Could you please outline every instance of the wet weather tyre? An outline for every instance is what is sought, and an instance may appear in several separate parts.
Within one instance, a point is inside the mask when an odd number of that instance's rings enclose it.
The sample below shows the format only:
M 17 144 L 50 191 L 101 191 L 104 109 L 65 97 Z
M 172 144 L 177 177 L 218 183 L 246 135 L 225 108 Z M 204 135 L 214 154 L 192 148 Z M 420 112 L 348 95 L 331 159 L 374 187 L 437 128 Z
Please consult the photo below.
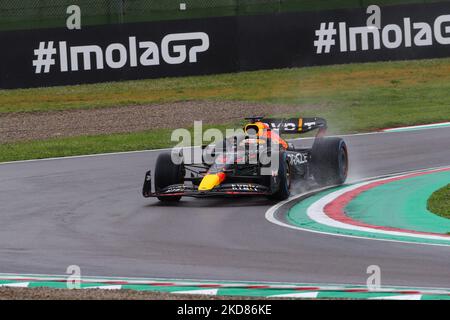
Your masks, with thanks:
M 312 148 L 311 170 L 315 181 L 321 186 L 340 185 L 344 183 L 347 177 L 348 171 L 348 153 L 346 144 L 344 140 L 340 138 L 317 138 Z
M 183 163 L 179 164 L 173 163 L 170 153 L 164 153 L 159 155 L 156 162 L 155 171 L 155 188 L 157 192 L 171 185 L 179 184 L 183 184 L 184 182 L 185 171 Z M 159 196 L 158 199 L 163 202 L 176 202 L 180 200 L 182 196 Z
M 280 201 L 288 199 L 290 195 L 290 169 L 288 161 L 287 163 L 286 153 L 282 151 L 279 156 L 279 160 L 278 177 L 277 176 L 278 182 L 278 188 L 276 192 L 269 196 L 270 199 L 276 200 Z

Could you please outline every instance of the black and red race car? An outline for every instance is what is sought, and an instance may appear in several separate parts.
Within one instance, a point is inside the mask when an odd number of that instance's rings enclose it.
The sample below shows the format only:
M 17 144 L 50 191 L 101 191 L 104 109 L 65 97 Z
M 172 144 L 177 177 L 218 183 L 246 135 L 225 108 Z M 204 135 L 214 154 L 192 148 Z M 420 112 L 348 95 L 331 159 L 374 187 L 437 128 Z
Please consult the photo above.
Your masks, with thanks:
M 252 196 L 261 195 L 277 200 L 286 200 L 290 195 L 293 182 L 305 183 L 314 182 L 321 186 L 343 184 L 347 178 L 348 166 L 348 153 L 345 141 L 340 138 L 324 137 L 327 127 L 326 119 L 319 118 L 279 119 L 266 119 L 262 117 L 246 118 L 249 122 L 245 127 L 242 133 L 227 138 L 221 143 L 211 146 L 203 146 L 200 164 L 186 160 L 182 149 L 160 154 L 157 158 L 154 179 L 154 193 L 152 189 L 152 171 L 147 171 L 142 193 L 144 197 L 157 197 L 160 201 L 169 202 L 179 201 L 183 196 L 198 197 L 243 195 Z M 298 148 L 281 138 L 280 134 L 302 134 L 314 130 L 318 130 L 311 148 Z

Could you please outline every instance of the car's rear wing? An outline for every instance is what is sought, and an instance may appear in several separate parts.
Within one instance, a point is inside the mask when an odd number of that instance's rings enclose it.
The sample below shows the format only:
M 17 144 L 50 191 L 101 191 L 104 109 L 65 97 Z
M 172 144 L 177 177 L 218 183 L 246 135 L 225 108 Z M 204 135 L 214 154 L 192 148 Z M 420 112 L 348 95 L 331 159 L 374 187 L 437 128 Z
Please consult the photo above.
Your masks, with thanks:
M 327 128 L 327 123 L 325 119 L 316 117 L 314 118 L 302 118 L 280 119 L 268 119 L 270 118 L 259 120 L 266 124 L 273 130 L 278 129 L 280 134 L 300 134 L 308 132 L 314 130 L 319 129 L 319 134 L 324 134 Z

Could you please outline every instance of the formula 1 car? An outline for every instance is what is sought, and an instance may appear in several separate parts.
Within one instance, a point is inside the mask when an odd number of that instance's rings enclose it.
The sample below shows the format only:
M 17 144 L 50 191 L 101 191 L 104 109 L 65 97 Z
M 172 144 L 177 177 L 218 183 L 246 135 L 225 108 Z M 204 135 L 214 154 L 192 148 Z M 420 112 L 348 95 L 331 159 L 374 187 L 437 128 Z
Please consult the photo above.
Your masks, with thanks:
M 197 197 L 242 195 L 251 196 L 264 196 L 276 200 L 284 200 L 288 198 L 294 181 L 298 181 L 307 183 L 312 181 L 321 186 L 336 185 L 343 184 L 347 178 L 348 166 L 348 157 L 347 146 L 343 139 L 324 137 L 327 127 L 326 119 L 319 118 L 279 119 L 265 119 L 262 117 L 246 118 L 249 122 L 241 133 L 225 139 L 222 144 L 202 147 L 201 163 L 192 163 L 186 160 L 182 149 L 160 154 L 156 162 L 154 182 L 155 189 L 152 193 L 152 174 L 150 170 L 146 174 L 143 189 L 143 197 L 155 197 L 164 202 L 177 202 L 184 196 Z M 280 134 L 301 134 L 317 129 L 318 131 L 311 148 L 298 148 L 282 139 Z M 210 160 L 204 160 L 206 154 Z

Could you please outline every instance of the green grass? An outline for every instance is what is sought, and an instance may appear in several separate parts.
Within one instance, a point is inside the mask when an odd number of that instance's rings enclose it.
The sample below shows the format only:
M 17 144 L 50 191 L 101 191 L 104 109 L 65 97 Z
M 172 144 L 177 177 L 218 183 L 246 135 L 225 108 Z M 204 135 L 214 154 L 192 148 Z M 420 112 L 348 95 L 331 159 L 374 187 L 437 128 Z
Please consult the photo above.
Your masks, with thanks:
M 74 86 L 18 90 L 0 90 L 0 113 L 13 112 L 45 111 L 137 105 L 193 100 L 227 100 L 292 104 L 299 105 L 308 114 L 321 115 L 328 118 L 334 130 L 348 132 L 370 130 L 386 127 L 444 121 L 450 118 L 450 59 L 358 64 L 263 71 L 207 76 L 121 82 Z
M 9 144 L 0 144 L 0 162 L 15 161 L 29 159 L 37 159 L 69 156 L 76 155 L 93 154 L 139 150 L 163 148 L 169 146 L 170 136 L 170 130 L 152 131 L 128 134 L 120 134 L 93 136 L 88 136 L 52 139 L 40 141 L 24 142 Z
M 390 127 L 450 121 L 450 59 L 436 59 L 431 60 L 373 63 L 263 71 L 208 76 L 147 80 L 60 87 L 19 90 L 0 90 L 0 113 L 84 109 L 162 103 L 193 100 L 224 100 L 292 104 L 297 105 L 299 111 L 285 116 L 319 116 L 328 119 L 331 133 L 351 133 L 369 131 Z M 168 130 L 154 130 L 139 133 L 89 137 L 80 137 L 0 145 L 0 160 L 4 161 L 119 151 L 159 148 L 171 145 Z
M 428 201 L 428 210 L 436 214 L 446 218 L 450 218 L 450 184 L 447 185 L 447 186 L 439 190 L 432 194 Z
M 4 162 L 31 159 L 38 159 L 78 155 L 95 154 L 153 149 L 166 148 L 178 145 L 178 141 L 171 142 L 172 129 L 159 129 L 133 133 L 104 135 L 63 138 L 56 138 L 39 141 L 29 141 L 16 143 L 0 144 L 0 162 Z M 235 128 L 232 126 L 223 125 L 213 126 L 223 132 L 228 128 Z M 188 128 L 192 135 L 192 143 L 194 143 L 194 136 L 192 128 Z M 204 126 L 204 130 L 214 127 L 212 126 Z

